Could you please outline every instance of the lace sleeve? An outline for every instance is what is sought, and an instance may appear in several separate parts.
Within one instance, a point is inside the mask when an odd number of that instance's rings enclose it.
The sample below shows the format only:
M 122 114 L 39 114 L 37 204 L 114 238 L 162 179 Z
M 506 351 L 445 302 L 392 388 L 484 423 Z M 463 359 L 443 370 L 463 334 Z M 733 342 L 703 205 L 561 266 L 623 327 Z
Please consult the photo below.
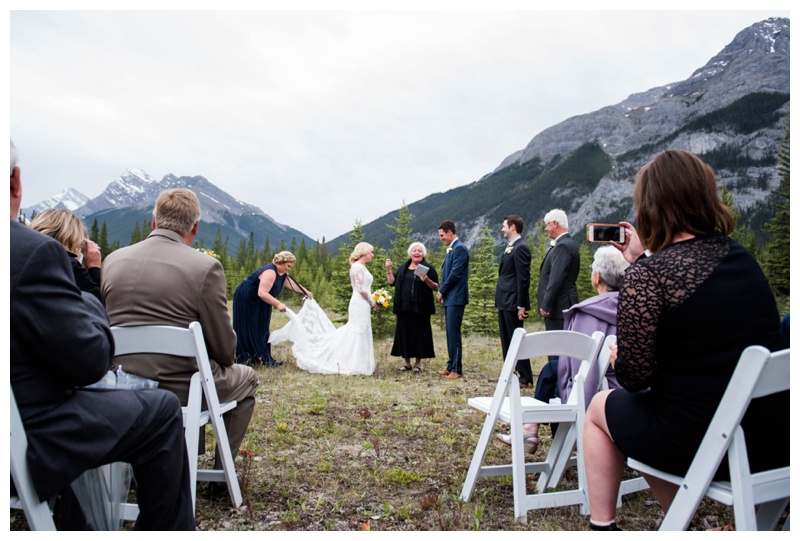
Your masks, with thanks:
M 355 262 L 351 267 L 350 271 L 351 283 L 353 290 L 362 296 L 366 300 L 368 301 L 371 306 L 376 302 L 372 300 L 369 289 L 366 283 L 366 267 Z
M 664 307 L 663 293 L 659 281 L 650 268 L 643 264 L 637 264 L 629 267 L 619 298 L 617 329 L 618 345 L 618 356 L 615 365 L 615 370 L 619 383 L 627 390 L 634 392 L 647 388 L 656 371 L 655 350 L 658 321 Z

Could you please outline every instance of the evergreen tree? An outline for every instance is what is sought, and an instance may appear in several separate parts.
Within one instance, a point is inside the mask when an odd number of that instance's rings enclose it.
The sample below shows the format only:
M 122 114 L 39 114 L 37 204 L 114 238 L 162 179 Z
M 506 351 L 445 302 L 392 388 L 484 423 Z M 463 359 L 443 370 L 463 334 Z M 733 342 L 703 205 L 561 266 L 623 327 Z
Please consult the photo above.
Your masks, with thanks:
M 273 255 L 271 251 L 270 245 L 270 241 L 269 237 L 266 237 L 264 246 L 261 253 L 261 260 L 263 265 L 265 265 L 272 261 L 272 257 Z
M 732 193 L 728 189 L 727 185 L 723 185 L 720 191 L 721 200 L 727 206 L 731 213 L 735 224 L 735 228 L 733 232 L 730 236 L 742 244 L 759 260 L 761 255 L 761 250 L 755 233 L 740 222 L 741 215 L 733 200 Z
M 90 238 L 93 242 L 98 243 L 99 235 L 99 228 L 97 218 L 95 218 L 91 227 L 90 234 Z
M 528 237 L 527 240 L 531 253 L 531 271 L 530 290 L 529 290 L 532 308 L 530 312 L 534 318 L 543 321 L 543 318 L 539 314 L 537 300 L 539 277 L 539 273 L 542 263 L 547 252 L 550 248 L 550 240 L 543 223 L 539 222 L 537 226 Z
M 221 229 L 217 228 L 214 241 L 213 242 L 211 250 L 221 258 L 223 257 L 223 245 L 221 237 Z M 225 259 L 220 259 L 223 261 Z
M 376 245 L 374 248 L 374 255 L 373 259 L 367 266 L 368 271 L 373 275 L 373 282 L 371 288 L 373 292 L 379 289 L 385 289 L 390 295 L 394 296 L 394 292 L 392 288 L 388 286 L 385 268 L 385 261 L 388 255 L 387 251 Z M 372 326 L 373 336 L 378 339 L 388 338 L 393 337 L 396 320 L 392 310 L 391 300 L 388 308 L 380 307 L 377 311 L 372 313 Z
M 592 286 L 591 279 L 592 270 L 590 266 L 593 260 L 594 250 L 591 249 L 588 244 L 585 243 L 580 245 L 579 250 L 580 263 L 578 276 L 576 280 L 576 285 L 578 292 L 578 296 L 579 302 L 596 295 L 597 293 Z
M 236 266 L 239 268 L 244 268 L 247 262 L 248 257 L 246 241 L 242 238 L 241 238 L 238 246 L 236 258 Z
M 104 257 L 114 251 L 109 249 L 108 238 L 107 225 L 105 221 L 103 221 L 98 241 L 97 242 L 99 248 Z
M 495 305 L 495 290 L 498 277 L 498 266 L 494 253 L 495 242 L 491 231 L 485 222 L 483 228 L 470 256 L 468 284 L 469 290 L 469 304 L 465 307 L 464 320 L 464 330 L 466 334 L 494 335 L 498 332 L 497 313 Z
M 345 321 L 348 311 L 350 298 L 352 293 L 352 288 L 350 282 L 350 268 L 349 257 L 355 247 L 358 243 L 363 241 L 363 233 L 361 219 L 356 219 L 353 229 L 350 234 L 350 242 L 340 244 L 338 253 L 333 263 L 333 268 L 331 274 L 331 280 L 334 298 L 333 309 L 336 313 L 346 315 L 338 321 Z
M 764 270 L 777 299 L 782 313 L 788 310 L 788 302 L 790 294 L 790 134 L 789 125 L 787 119 L 786 135 L 779 151 L 778 173 L 780 178 L 779 186 L 772 192 L 770 203 L 777 213 L 766 225 L 766 229 L 770 236 L 765 252 Z
M 398 215 L 395 219 L 395 225 L 386 224 L 389 229 L 395 234 L 391 244 L 392 247 L 389 256 L 393 263 L 395 272 L 408 258 L 408 247 L 412 241 L 411 236 L 412 231 L 410 225 L 414 217 L 409 211 L 408 207 L 403 200 L 403 204 L 398 213 Z
M 254 261 L 256 256 L 254 240 L 254 231 L 250 231 L 247 247 L 247 261 Z
M 130 245 L 134 245 L 142 240 L 141 230 L 137 221 L 134 226 L 134 228 L 131 234 L 131 238 Z
M 142 239 L 146 239 L 152 231 L 152 220 L 143 220 L 141 231 L 142 231 Z

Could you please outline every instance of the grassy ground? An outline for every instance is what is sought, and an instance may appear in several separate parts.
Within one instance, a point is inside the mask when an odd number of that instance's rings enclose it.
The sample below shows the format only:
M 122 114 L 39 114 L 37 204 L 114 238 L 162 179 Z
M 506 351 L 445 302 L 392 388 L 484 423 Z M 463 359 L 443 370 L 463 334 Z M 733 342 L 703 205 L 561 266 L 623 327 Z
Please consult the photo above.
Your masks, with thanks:
M 362 530 L 422 531 L 439 530 L 588 530 L 588 518 L 580 514 L 577 506 L 528 512 L 528 524 L 523 526 L 513 521 L 513 497 L 510 477 L 480 479 L 468 504 L 458 499 L 485 416 L 465 404 L 469 397 L 492 395 L 501 366 L 501 348 L 498 338 L 466 337 L 464 343 L 464 378 L 450 382 L 435 373 L 446 366 L 445 331 L 433 328 L 437 358 L 423 361 L 423 373 L 399 372 L 403 360 L 389 356 L 391 340 L 375 342 L 376 372 L 371 377 L 315 375 L 297 369 L 287 343 L 274 348 L 275 357 L 286 362 L 278 369 L 257 369 L 260 380 L 255 414 L 242 447 L 246 455 L 236 457 L 237 468 L 243 474 L 245 506 L 235 511 L 228 501 L 210 501 L 198 486 L 197 527 L 201 530 Z M 617 522 L 625 530 L 656 530 L 663 514 L 648 490 L 625 497 Z M 730 519 L 730 510 L 705 500 L 692 525 L 698 529 L 725 525 Z M 497 463 L 510 461 L 510 448 L 493 439 L 486 460 Z M 537 456 L 543 458 L 550 444 L 549 428 L 544 428 Z M 13 510 L 10 529 L 25 529 L 24 516 Z M 571 489 L 576 484 L 574 471 L 568 473 L 561 486 Z M 273 315 L 273 328 L 279 328 L 287 319 L 280 313 Z M 546 359 L 532 359 L 535 374 Z M 536 478 L 528 476 L 528 491 L 532 493 Z M 543 330 L 535 322 L 528 330 Z M 209 463 L 212 458 L 209 453 L 201 459 Z
M 450 382 L 435 373 L 446 366 L 445 332 L 434 328 L 437 359 L 424 361 L 422 374 L 397 371 L 403 360 L 389 356 L 391 340 L 375 343 L 377 370 L 371 377 L 315 375 L 297 369 L 287 343 L 274 348 L 274 357 L 287 362 L 278 369 L 261 368 L 256 413 L 242 448 L 249 456 L 237 458 L 237 466 L 245 477 L 246 508 L 232 510 L 228 502 L 210 502 L 199 494 L 197 510 L 198 529 L 210 530 L 358 530 L 367 526 L 372 530 L 588 530 L 588 521 L 575 506 L 529 512 L 527 526 L 514 524 L 511 477 L 479 479 L 470 503 L 460 502 L 459 495 L 485 416 L 465 404 L 470 396 L 491 396 L 502 364 L 499 338 L 469 337 L 464 340 L 464 378 Z M 617 518 L 620 527 L 630 530 L 655 530 L 663 516 L 649 491 L 627 496 Z M 693 525 L 700 529 L 724 524 L 729 520 L 729 510 L 712 505 L 702 507 Z M 486 460 L 509 462 L 509 448 L 494 440 Z M 551 441 L 548 427 L 536 456 L 544 457 Z M 570 471 L 562 486 L 575 487 L 575 473 Z M 533 359 L 535 374 L 546 359 Z M 275 314 L 274 329 L 282 326 L 281 314 Z M 529 475 L 528 490 L 532 492 L 535 479 Z M 528 330 L 542 330 L 535 324 Z

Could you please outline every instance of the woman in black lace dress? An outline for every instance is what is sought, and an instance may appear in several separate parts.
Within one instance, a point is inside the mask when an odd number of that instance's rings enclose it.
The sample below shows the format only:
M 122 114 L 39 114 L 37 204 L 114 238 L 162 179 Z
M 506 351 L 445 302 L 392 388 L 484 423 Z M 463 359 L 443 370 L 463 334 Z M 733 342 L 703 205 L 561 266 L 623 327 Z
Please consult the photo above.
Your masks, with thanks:
M 779 331 L 779 316 L 770 287 L 756 260 L 743 246 L 728 237 L 736 223 L 717 193 L 715 176 L 710 167 L 688 151 L 667 150 L 640 169 L 635 181 L 633 198 L 638 220 L 638 234 L 629 223 L 626 245 L 618 246 L 633 264 L 626 274 L 619 297 L 616 359 L 614 366 L 621 389 L 597 394 L 589 407 L 583 433 L 592 529 L 616 529 L 614 514 L 625 458 L 630 456 L 667 472 L 685 475 L 744 349 L 756 343 L 774 351 L 788 346 Z M 751 469 L 756 471 L 789 464 L 789 393 L 754 401 L 744 419 Z M 645 476 L 662 508 L 667 511 L 678 488 L 662 480 Z M 642 245 L 651 251 L 652 257 L 643 257 Z

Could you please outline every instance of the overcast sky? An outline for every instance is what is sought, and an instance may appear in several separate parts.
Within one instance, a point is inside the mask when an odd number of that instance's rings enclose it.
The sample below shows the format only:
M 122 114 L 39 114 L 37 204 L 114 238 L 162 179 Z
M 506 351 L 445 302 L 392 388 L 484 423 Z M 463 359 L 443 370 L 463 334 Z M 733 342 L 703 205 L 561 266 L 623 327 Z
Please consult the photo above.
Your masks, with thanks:
M 726 46 L 744 28 L 772 16 L 789 17 L 789 11 L 367 11 L 357 9 L 345 11 L 12 11 L 10 17 L 10 132 L 21 154 L 25 207 L 72 187 L 93 198 L 128 167 L 138 167 L 158 179 L 169 173 L 179 176 L 201 175 L 235 197 L 259 207 L 280 223 L 288 224 L 316 239 L 332 238 L 349 230 L 357 217 L 366 223 L 402 205 L 479 179 L 541 131 L 568 118 L 620 102 L 631 94 L 685 79 Z

